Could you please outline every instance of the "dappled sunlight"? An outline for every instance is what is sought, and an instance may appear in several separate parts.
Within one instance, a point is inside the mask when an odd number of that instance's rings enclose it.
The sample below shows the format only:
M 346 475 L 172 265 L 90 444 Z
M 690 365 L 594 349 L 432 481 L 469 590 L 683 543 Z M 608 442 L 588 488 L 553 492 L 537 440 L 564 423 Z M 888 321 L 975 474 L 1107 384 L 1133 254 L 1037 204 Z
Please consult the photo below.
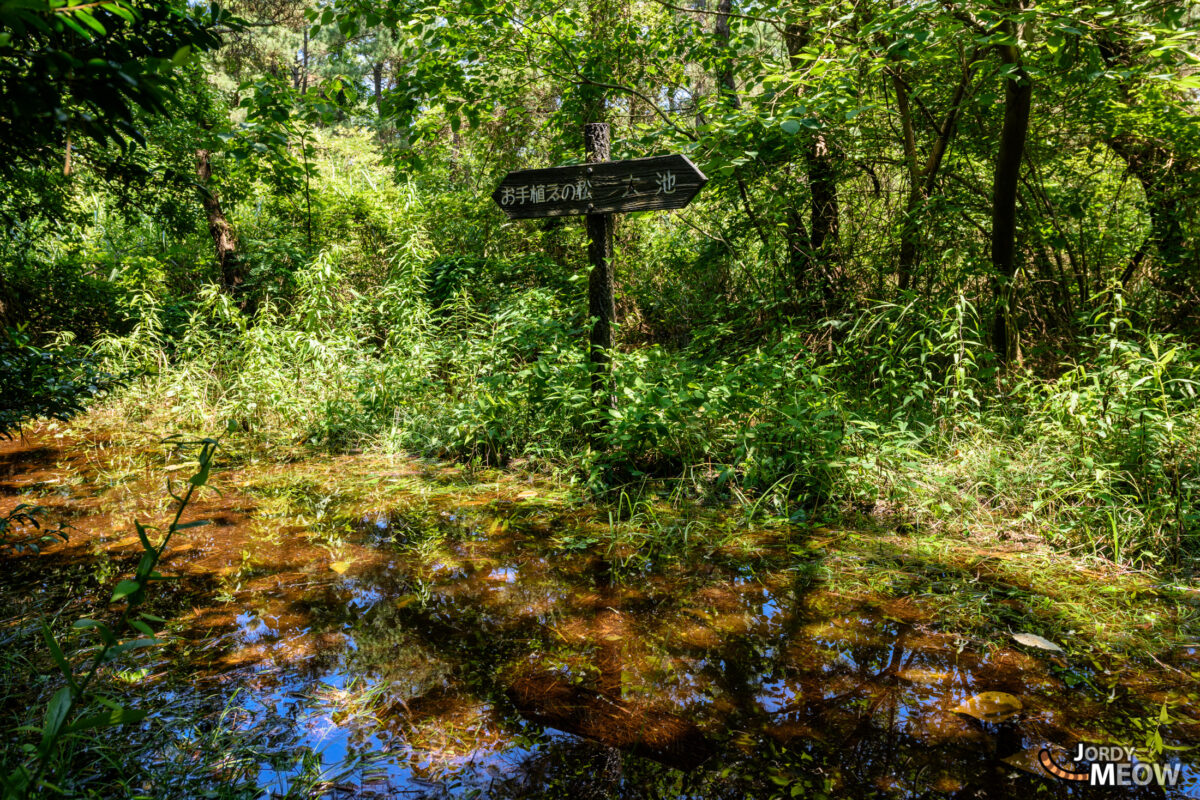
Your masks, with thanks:
M 348 780 L 364 789 L 422 796 L 475 788 L 498 798 L 555 759 L 577 757 L 563 737 L 602 743 L 630 770 L 638 759 L 658 765 L 660 780 L 681 769 L 698 791 L 824 778 L 839 796 L 906 796 L 930 784 L 954 791 L 996 780 L 1009 791 L 1058 790 L 1021 768 L 1019 755 L 1034 744 L 1104 739 L 1163 700 L 1153 665 L 1141 664 L 1141 681 L 1114 682 L 1100 665 L 981 641 L 943 627 L 945 595 L 899 594 L 855 583 L 852 570 L 835 581 L 813 580 L 813 563 L 875 564 L 873 575 L 934 575 L 934 581 L 1010 581 L 1003 552 L 914 550 L 913 540 L 828 531 L 750 530 L 740 539 L 695 533 L 694 546 L 714 548 L 720 557 L 699 564 L 666 553 L 646 555 L 637 522 L 599 524 L 587 507 L 520 496 L 500 478 L 483 486 L 458 473 L 415 463 L 376 474 L 361 460 L 354 481 L 340 483 L 344 457 L 280 472 L 243 466 L 225 473 L 193 510 L 214 523 L 182 533 L 163 563 L 178 581 L 173 643 L 159 651 L 138 691 L 167 698 L 177 713 L 229 703 L 236 735 L 269 735 L 277 751 L 312 752 L 324 765 L 360 764 Z M 46 552 L 47 564 L 116 561 L 135 556 L 137 544 L 104 509 L 144 495 L 138 479 L 60 500 L 59 514 L 83 508 L 91 525 Z M 0 456 L 27 448 L 43 455 L 26 470 L 10 468 L 2 480 L 14 495 L 51 489 L 56 467 L 77 450 L 27 443 L 0 445 Z M 261 786 L 285 786 L 296 777 L 294 762 L 266 760 L 254 767 Z M 994 697 L 1015 699 L 993 718 L 980 711 Z M 994 774 L 993 759 L 1012 756 L 1014 770 Z M 1119 686 L 1107 700 L 1088 687 Z

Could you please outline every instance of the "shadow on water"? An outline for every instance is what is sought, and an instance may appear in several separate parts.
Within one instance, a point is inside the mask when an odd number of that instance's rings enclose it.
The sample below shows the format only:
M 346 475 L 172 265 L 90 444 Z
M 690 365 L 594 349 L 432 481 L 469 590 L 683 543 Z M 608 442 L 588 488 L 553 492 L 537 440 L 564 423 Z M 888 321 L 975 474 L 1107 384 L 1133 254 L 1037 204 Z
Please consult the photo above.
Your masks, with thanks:
M 321 794 L 358 797 L 635 798 L 845 797 L 849 798 L 1200 797 L 1200 770 L 1189 760 L 1177 788 L 1079 789 L 1041 773 L 1034 760 L 1043 745 L 1069 749 L 1079 742 L 1141 743 L 1116 739 L 1104 720 L 1141 712 L 1117 706 L 1088 686 L 1089 669 L 1010 648 L 981 652 L 950 634 L 908 600 L 845 598 L 812 577 L 823 556 L 819 545 L 760 557 L 751 572 L 731 559 L 637 561 L 599 544 L 579 518 L 514 503 L 420 512 L 383 510 L 356 519 L 345 543 L 322 548 L 301 535 L 278 536 L 270 545 L 251 526 L 255 510 L 224 501 L 197 511 L 226 522 L 196 531 L 167 564 L 184 574 L 177 605 L 185 630 L 164 679 L 153 685 L 165 718 L 205 709 L 242 731 L 259 731 L 270 753 L 308 753 L 305 763 L 263 755 L 253 763 L 264 792 L 287 793 L 306 769 L 326 775 Z M 1020 699 L 1019 711 L 985 722 L 952 710 L 982 692 L 1005 692 Z M 9 584 L 20 583 L 20 563 Z

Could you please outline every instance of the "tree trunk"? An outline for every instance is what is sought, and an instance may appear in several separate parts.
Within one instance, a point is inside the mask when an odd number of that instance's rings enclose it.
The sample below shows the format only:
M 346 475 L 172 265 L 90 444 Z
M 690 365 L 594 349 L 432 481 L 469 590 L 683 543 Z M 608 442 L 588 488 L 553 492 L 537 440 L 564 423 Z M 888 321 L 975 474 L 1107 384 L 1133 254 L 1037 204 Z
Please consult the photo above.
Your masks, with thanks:
M 1016 205 L 1019 176 L 1030 116 L 1032 89 L 1030 77 L 1021 67 L 1019 44 L 998 46 L 1004 63 L 1014 68 L 1005 81 L 1005 111 L 994 174 L 992 206 L 992 263 L 995 274 L 996 309 L 992 337 L 993 348 L 1003 362 L 1020 361 L 1019 333 L 1014 316 L 1016 263 Z M 1015 26 L 1006 22 L 1007 32 L 1015 36 Z M 1011 10 L 1019 10 L 1015 3 Z
M 1194 212 L 1195 198 L 1188 188 L 1195 179 L 1190 173 L 1192 167 L 1187 157 L 1178 157 L 1164 146 L 1134 134 L 1110 136 L 1107 144 L 1125 163 L 1128 170 L 1142 186 L 1151 226 L 1149 238 L 1158 254 L 1160 283 L 1178 309 L 1192 314 L 1199 299 L 1197 289 L 1200 284 L 1200 265 L 1189 263 L 1184 219 Z
M 920 259 L 920 230 L 919 221 L 925 204 L 935 188 L 938 174 L 956 126 L 958 112 L 973 75 L 969 65 L 975 63 L 977 51 L 969 56 L 961 79 L 955 88 L 950 105 L 936 135 L 924 165 L 919 165 L 913 124 L 909 105 L 908 86 L 899 70 L 898 66 L 890 70 L 902 125 L 904 150 L 909 173 L 910 186 L 900 230 L 900 248 L 897 272 L 898 286 L 901 291 L 911 288 Z
M 827 268 L 827 274 L 833 271 L 833 265 L 840 259 L 840 209 L 837 191 L 837 176 L 833 154 L 823 134 L 817 134 L 805 155 L 811 195 L 811 228 L 813 249 Z
M 1200 264 L 1194 252 L 1189 266 L 1187 235 L 1184 220 L 1195 217 L 1195 189 L 1197 163 L 1193 154 L 1171 146 L 1171 142 L 1136 128 L 1121 130 L 1109 121 L 1102 121 L 1108 131 L 1107 144 L 1125 163 L 1128 170 L 1142 186 L 1151 223 L 1150 240 L 1157 251 L 1161 268 L 1162 285 L 1182 310 L 1198 304 L 1197 287 L 1200 283 Z M 1109 68 L 1132 72 L 1136 65 L 1129 43 L 1109 35 L 1101 35 L 1098 40 L 1100 54 Z M 1128 80 L 1117 85 L 1121 100 L 1131 109 L 1138 109 L 1140 100 Z
M 381 115 L 383 74 L 384 65 L 382 62 L 378 62 L 373 65 L 372 71 L 374 90 L 374 103 L 377 111 L 377 115 Z
M 215 257 L 219 270 L 222 289 L 231 294 L 236 293 L 245 281 L 243 266 L 238 258 L 236 235 L 224 214 L 218 196 L 211 186 L 211 169 L 210 150 L 200 148 L 196 153 L 198 183 L 200 187 L 201 199 L 208 223 L 209 231 L 214 243 Z
M 732 0 L 718 0 L 717 13 L 714 29 L 714 36 L 719 44 L 720 60 L 716 78 L 722 102 L 730 109 L 740 109 L 740 99 L 737 92 L 734 70 L 735 58 L 731 46 L 730 14 L 732 9 Z M 753 207 L 744 174 L 740 167 L 734 167 L 734 177 L 746 216 L 757 233 L 762 244 L 764 257 L 774 260 L 770 236 Z M 728 285 L 728 274 L 723 270 L 719 280 L 722 285 Z M 702 9 L 704 5 L 702 0 L 697 7 Z
M 306 26 L 303 33 L 303 43 L 300 82 L 300 92 L 306 92 L 308 87 L 309 51 L 309 32 Z
M 714 29 L 714 34 L 720 45 L 721 61 L 717 76 L 720 92 L 729 104 L 735 108 L 741 104 L 737 95 L 734 73 L 734 59 L 731 47 L 731 32 L 729 15 L 732 8 L 732 0 L 719 0 L 717 7 L 717 14 Z
M 591 267 L 589 275 L 589 315 L 595 320 L 590 335 L 589 357 L 591 365 L 591 385 L 594 401 L 599 409 L 616 406 L 612 393 L 611 354 L 615 344 L 614 328 L 615 320 L 615 281 L 613 259 L 613 237 L 614 233 L 613 214 L 586 214 L 585 221 L 588 238 L 588 256 Z M 610 160 L 610 134 L 608 123 L 589 123 L 584 126 L 585 156 L 587 163 L 600 163 Z
M 792 207 L 788 212 L 785 235 L 788 249 L 788 265 L 791 277 L 793 292 L 797 298 L 802 296 L 807 286 L 807 278 L 811 270 L 813 247 L 803 216 L 799 209 Z
M 821 271 L 822 294 L 829 300 L 832 296 L 832 276 L 837 273 L 840 259 L 840 205 L 838 196 L 836 158 L 831 145 L 823 133 L 817 133 L 805 151 L 804 156 L 810 194 L 810 231 L 804 231 L 798 214 L 790 214 L 788 237 L 793 283 L 798 291 L 808 283 L 808 278 L 815 268 Z M 791 23 L 785 30 L 785 41 L 792 70 L 802 68 L 801 52 L 809 41 L 810 33 L 806 26 Z

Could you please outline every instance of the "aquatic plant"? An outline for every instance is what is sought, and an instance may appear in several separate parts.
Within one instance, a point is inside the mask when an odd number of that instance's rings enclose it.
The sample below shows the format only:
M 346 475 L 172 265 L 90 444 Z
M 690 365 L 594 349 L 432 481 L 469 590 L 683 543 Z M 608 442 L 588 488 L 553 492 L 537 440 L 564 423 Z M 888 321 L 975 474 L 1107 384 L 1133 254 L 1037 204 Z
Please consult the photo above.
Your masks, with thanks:
M 196 458 L 197 471 L 183 485 L 182 493 L 177 495 L 169 479 L 167 490 L 176 503 L 174 516 L 157 544 L 151 538 L 152 528 L 135 521 L 135 527 L 143 552 L 134 575 L 118 582 L 111 594 L 110 603 L 122 603 L 124 607 L 112 625 L 89 618 L 78 619 L 72 626 L 75 630 L 94 633 L 98 640 L 90 659 L 80 671 L 72 664 L 46 621 L 40 622 L 44 641 L 66 684 L 55 692 L 47 704 L 41 724 L 27 726 L 26 731 L 40 735 L 38 744 L 27 743 L 22 747 L 26 759 L 0 779 L 5 798 L 22 798 L 46 790 L 55 791 L 61 774 L 70 768 L 70 761 L 62 757 L 62 743 L 108 729 L 138 722 L 145 718 L 148 711 L 127 706 L 117 699 L 92 689 L 102 671 L 107 670 L 125 654 L 161 643 L 151 625 L 167 623 L 165 619 L 139 610 L 152 583 L 166 579 L 155 570 L 173 536 L 182 531 L 208 524 L 207 520 L 182 521 L 182 517 L 196 491 L 208 483 L 219 440 L 207 438 L 193 441 L 176 436 L 165 440 L 182 447 L 198 447 Z

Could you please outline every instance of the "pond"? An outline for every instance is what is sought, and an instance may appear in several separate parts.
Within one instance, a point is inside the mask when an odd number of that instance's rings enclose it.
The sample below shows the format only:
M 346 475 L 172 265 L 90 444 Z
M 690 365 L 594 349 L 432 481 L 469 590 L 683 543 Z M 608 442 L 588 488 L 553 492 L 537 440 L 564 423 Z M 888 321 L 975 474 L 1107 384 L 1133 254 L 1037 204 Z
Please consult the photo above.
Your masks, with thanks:
M 161 601 L 174 619 L 175 642 L 142 664 L 134 678 L 144 706 L 158 709 L 144 730 L 159 732 L 152 757 L 175 768 L 191 759 L 204 766 L 199 782 L 249 777 L 264 796 L 561 798 L 658 797 L 1093 797 L 1105 792 L 1051 777 L 1037 763 L 1044 748 L 1065 766 L 1078 742 L 1131 744 L 1176 676 L 1197 668 L 1194 651 L 1179 651 L 1176 664 L 1147 664 L 1124 675 L 1107 674 L 1104 663 L 1013 644 L 986 646 L 943 625 L 937 614 L 911 597 L 846 591 L 826 575 L 838 533 L 821 529 L 776 530 L 751 547 L 711 546 L 703 559 L 677 557 L 606 536 L 615 524 L 595 509 L 544 502 L 537 493 L 490 488 L 457 496 L 443 469 L 418 462 L 390 462 L 369 472 L 395 478 L 392 490 L 357 494 L 352 502 L 322 494 L 301 514 L 280 512 L 285 479 L 259 477 L 196 508 L 215 522 L 181 539 L 165 566 L 184 576 Z M 33 493 L 84 532 L 42 555 L 16 558 L 4 580 L 10 630 L 45 608 L 24 599 L 85 572 L 95 578 L 99 552 L 119 568 L 138 553 L 118 517 L 152 490 L 129 478 L 125 505 L 92 487 L 97 475 L 76 450 L 7 444 L 0 480 L 10 498 Z M 1168 750 L 1162 761 L 1180 767 L 1178 785 L 1113 788 L 1112 797 L 1200 797 L 1200 765 L 1194 752 Z M 1167 745 L 1193 745 L 1194 718 L 1168 728 Z M 195 756 L 218 742 L 232 743 L 225 762 Z M 357 462 L 341 458 L 327 468 L 334 476 Z M 75 488 L 63 487 L 73 473 L 89 479 Z M 368 507 L 375 493 L 388 505 Z

